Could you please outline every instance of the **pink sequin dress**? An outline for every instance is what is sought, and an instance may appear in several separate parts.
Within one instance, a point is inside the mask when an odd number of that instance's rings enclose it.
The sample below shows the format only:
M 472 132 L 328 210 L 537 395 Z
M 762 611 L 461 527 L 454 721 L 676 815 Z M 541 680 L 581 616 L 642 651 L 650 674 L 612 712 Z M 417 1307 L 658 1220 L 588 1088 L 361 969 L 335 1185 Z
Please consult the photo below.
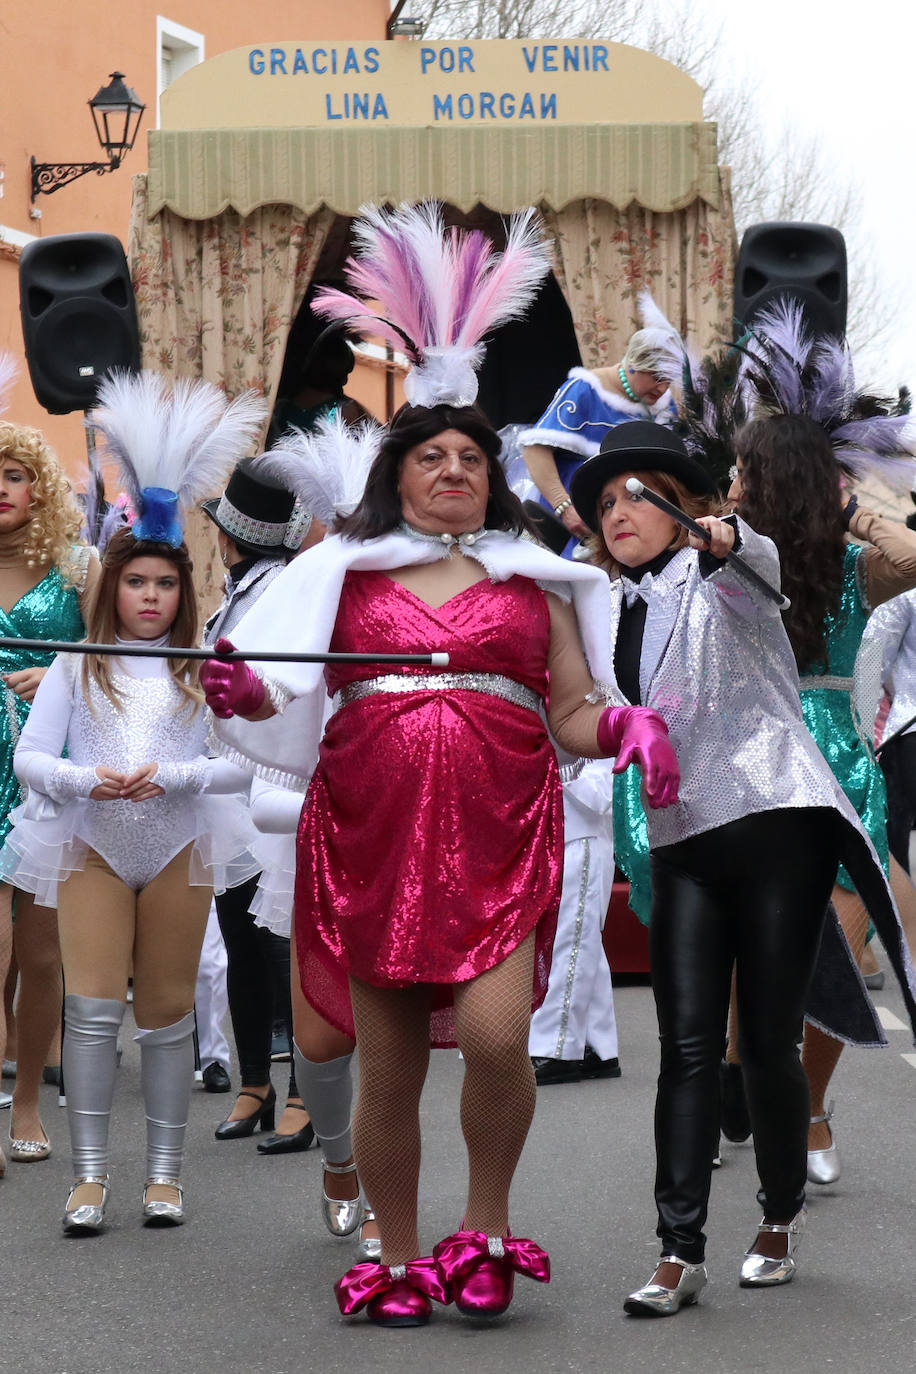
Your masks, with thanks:
M 340 1030 L 353 1035 L 347 975 L 381 986 L 434 985 L 430 1033 L 433 1045 L 454 1044 L 450 988 L 501 962 L 533 929 L 537 930 L 533 1005 L 539 1005 L 546 990 L 561 884 L 563 832 L 561 791 L 555 755 L 542 718 L 534 710 L 490 693 L 452 687 L 372 693 L 340 707 L 328 723 L 298 833 L 295 923 L 303 991 L 314 1007 Z M 423 652 L 433 648 L 450 652 L 449 672 L 501 674 L 543 697 L 547 689 L 549 614 L 544 594 L 532 580 L 517 575 L 502 583 L 478 582 L 435 609 L 381 572 L 349 572 L 344 585 L 331 648 L 335 651 Z M 329 693 L 378 675 L 377 666 L 333 667 L 325 670 Z M 436 669 L 399 668 L 396 674 L 439 674 Z

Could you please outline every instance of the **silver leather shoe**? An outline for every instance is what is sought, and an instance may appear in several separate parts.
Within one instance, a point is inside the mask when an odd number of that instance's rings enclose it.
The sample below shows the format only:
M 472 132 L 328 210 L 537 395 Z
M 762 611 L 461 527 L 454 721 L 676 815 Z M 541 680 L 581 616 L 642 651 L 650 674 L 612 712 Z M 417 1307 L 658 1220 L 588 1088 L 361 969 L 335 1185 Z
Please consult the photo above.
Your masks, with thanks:
M 821 1150 L 807 1150 L 807 1178 L 809 1182 L 826 1185 L 836 1182 L 840 1176 L 840 1162 L 833 1127 L 830 1125 L 831 1144 L 828 1148 Z M 832 1101 L 825 1113 L 811 1118 L 811 1124 L 830 1123 L 835 1108 Z
M 110 1185 L 108 1176 L 82 1176 L 74 1180 L 62 1220 L 62 1224 L 65 1234 L 96 1234 L 103 1228 L 105 1213 L 110 1193 Z M 71 1208 L 71 1200 L 76 1189 L 83 1184 L 96 1184 L 102 1188 L 102 1196 L 99 1204 L 82 1204 Z
M 354 1199 L 332 1199 L 322 1188 L 322 1215 L 328 1231 L 336 1237 L 344 1237 L 353 1233 L 360 1225 L 363 1215 L 363 1201 L 360 1194 Z M 322 1156 L 322 1167 L 325 1172 L 338 1175 L 355 1174 L 357 1170 L 356 1164 L 340 1165 L 330 1163 Z
M 143 1224 L 150 1226 L 175 1226 L 183 1224 L 185 1219 L 182 1187 L 177 1179 L 163 1176 L 152 1176 L 145 1181 L 142 1200 L 142 1210 Z M 178 1194 L 178 1203 L 162 1199 L 147 1199 L 148 1188 L 155 1185 L 175 1187 Z
M 796 1272 L 797 1266 L 795 1256 L 798 1250 L 807 1215 L 804 1205 L 788 1224 L 771 1224 L 762 1219 L 757 1233 L 782 1234 L 787 1235 L 787 1254 L 781 1258 L 772 1258 L 751 1250 L 746 1252 L 740 1271 L 739 1284 L 743 1287 L 782 1285 L 791 1281 Z
M 707 1284 L 708 1278 L 705 1263 L 691 1264 L 674 1255 L 662 1255 L 657 1266 L 668 1263 L 680 1266 L 682 1271 L 678 1284 L 673 1288 L 651 1282 L 627 1296 L 623 1309 L 630 1315 L 661 1316 L 674 1315 L 684 1306 L 696 1303 L 698 1295 Z
M 379 1238 L 366 1238 L 359 1241 L 356 1254 L 356 1262 L 368 1262 L 379 1263 L 381 1258 L 381 1242 Z M 364 1203 L 361 1221 L 363 1223 L 375 1220 L 375 1215 L 371 1208 Z

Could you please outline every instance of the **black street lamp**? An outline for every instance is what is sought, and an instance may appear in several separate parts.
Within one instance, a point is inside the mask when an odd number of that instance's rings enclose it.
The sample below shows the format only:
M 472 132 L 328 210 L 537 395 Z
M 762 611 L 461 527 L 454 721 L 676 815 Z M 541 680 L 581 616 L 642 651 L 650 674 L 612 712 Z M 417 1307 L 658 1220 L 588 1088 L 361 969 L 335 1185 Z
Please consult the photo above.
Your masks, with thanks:
M 101 174 L 116 170 L 133 146 L 145 107 L 133 90 L 124 84 L 124 73 L 116 72 L 111 74 L 110 84 L 101 88 L 89 102 L 98 139 L 109 160 L 105 162 L 58 164 L 37 163 L 33 156 L 31 162 L 31 198 L 33 202 L 38 194 L 48 194 L 90 172 Z

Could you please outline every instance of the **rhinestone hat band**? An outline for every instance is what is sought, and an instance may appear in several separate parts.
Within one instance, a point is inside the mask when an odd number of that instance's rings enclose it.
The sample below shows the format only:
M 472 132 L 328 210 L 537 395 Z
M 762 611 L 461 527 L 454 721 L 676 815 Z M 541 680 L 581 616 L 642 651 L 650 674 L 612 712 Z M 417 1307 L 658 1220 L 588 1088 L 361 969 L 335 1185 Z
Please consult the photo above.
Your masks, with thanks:
M 222 495 L 216 510 L 216 518 L 230 537 L 248 543 L 271 547 L 282 547 L 289 525 L 289 521 L 280 523 L 259 521 L 245 515 L 235 507 Z

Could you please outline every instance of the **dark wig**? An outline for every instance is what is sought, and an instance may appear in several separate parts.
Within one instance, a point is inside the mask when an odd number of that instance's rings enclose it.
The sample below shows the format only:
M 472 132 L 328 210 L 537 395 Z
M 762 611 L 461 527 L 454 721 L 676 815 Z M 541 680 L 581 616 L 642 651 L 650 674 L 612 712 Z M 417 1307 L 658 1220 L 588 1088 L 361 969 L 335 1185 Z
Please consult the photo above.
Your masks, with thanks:
M 430 408 L 405 405 L 395 415 L 370 469 L 363 497 L 354 511 L 336 523 L 335 532 L 363 541 L 385 534 L 396 528 L 403 520 L 398 484 L 401 466 L 408 451 L 447 430 L 456 430 L 477 444 L 488 459 L 489 498 L 484 521 L 485 528 L 533 534 L 533 528 L 520 502 L 509 487 L 499 457 L 502 442 L 481 410 L 474 406 L 462 407 L 441 404 Z
M 738 513 L 754 530 L 774 540 L 780 557 L 783 591 L 792 602 L 784 620 L 800 672 L 827 666 L 828 618 L 838 613 L 842 589 L 846 535 L 840 479 L 843 472 L 824 429 L 809 417 L 780 414 L 752 421 L 738 432 L 734 446 L 743 466 Z

